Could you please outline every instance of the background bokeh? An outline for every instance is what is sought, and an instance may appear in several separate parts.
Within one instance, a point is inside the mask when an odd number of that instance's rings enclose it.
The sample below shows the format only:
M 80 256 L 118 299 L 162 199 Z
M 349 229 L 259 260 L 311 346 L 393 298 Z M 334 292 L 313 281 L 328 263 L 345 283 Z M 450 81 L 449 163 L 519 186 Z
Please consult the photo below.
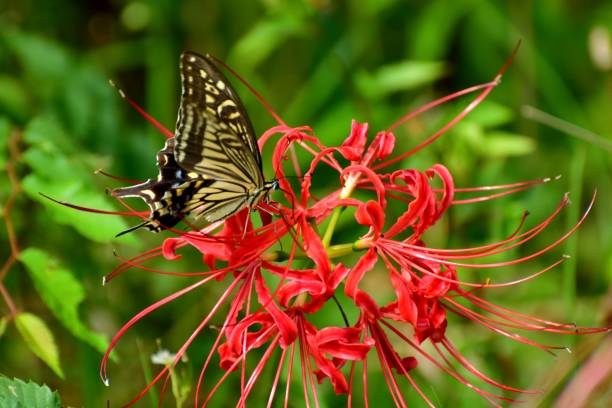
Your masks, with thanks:
M 422 170 L 439 161 L 450 169 L 458 186 L 480 186 L 562 175 L 557 181 L 496 201 L 454 208 L 427 238 L 435 247 L 468 247 L 499 240 L 515 227 L 524 209 L 532 212 L 527 223 L 532 226 L 551 213 L 568 190 L 573 204 L 530 245 L 496 260 L 520 256 L 555 241 L 575 224 L 596 190 L 598 195 L 594 209 L 579 231 L 550 253 L 538 259 L 493 272 L 460 271 L 465 280 L 509 281 L 536 271 L 567 253 L 573 257 L 560 267 L 525 285 L 488 291 L 488 300 L 545 318 L 584 325 L 610 325 L 612 266 L 612 229 L 610 225 L 612 166 L 612 3 L 605 1 L 545 1 L 442 0 L 420 1 L 380 0 L 138 1 L 0 0 L 0 207 L 3 211 L 0 246 L 1 275 L 0 374 L 46 384 L 58 391 L 64 404 L 74 406 L 118 406 L 136 395 L 159 366 L 151 366 L 150 355 L 160 348 L 177 351 L 223 288 L 213 285 L 169 305 L 138 323 L 123 339 L 110 368 L 111 388 L 104 387 L 97 373 L 106 340 L 128 319 L 154 301 L 188 284 L 182 279 L 130 271 L 103 288 L 100 279 L 120 263 L 114 252 L 127 258 L 160 244 L 164 236 L 141 231 L 118 239 L 113 236 L 131 224 L 119 218 L 80 212 L 51 203 L 38 192 L 82 206 L 120 210 L 103 190 L 120 184 L 93 173 L 98 168 L 132 179 L 145 179 L 155 174 L 154 157 L 164 138 L 107 85 L 110 78 L 166 127 L 173 129 L 178 103 L 178 56 L 183 49 L 217 55 L 254 86 L 289 125 L 310 125 L 325 145 L 338 144 L 349 132 L 351 119 L 369 122 L 372 131 L 383 130 L 403 114 L 441 96 L 493 78 L 519 40 L 523 42 L 517 57 L 499 85 L 477 110 L 430 147 L 400 164 Z M 526 397 L 527 405 L 552 405 L 593 353 L 611 344 L 603 335 L 586 338 L 534 336 L 543 342 L 572 347 L 575 353 L 554 356 L 516 343 L 460 319 L 450 319 L 448 334 L 464 355 L 493 378 L 511 386 L 545 388 L 543 396 Z M 425 362 L 414 374 L 423 389 L 438 406 L 487 406 L 487 402 Z M 458 99 L 418 118 L 395 131 L 400 149 L 407 149 L 428 136 L 466 105 L 469 99 Z M 190 385 L 208 351 L 212 336 L 204 336 L 189 350 L 189 361 L 180 365 L 181 385 Z M 235 84 L 259 134 L 275 123 L 269 114 L 244 86 Z M 49 366 L 30 351 L 37 339 L 23 340 L 33 333 L 41 343 L 49 330 L 60 352 L 57 361 L 44 350 Z M 372 364 L 370 399 L 385 407 L 392 401 L 376 366 Z M 186 252 L 181 264 L 153 261 L 152 266 L 185 271 L 203 269 L 198 254 Z M 589 406 L 610 406 L 610 378 L 590 391 Z M 235 386 L 222 388 L 213 405 L 226 407 L 236 401 Z M 23 255 L 19 262 L 12 262 L 8 234 L 12 228 Z M 333 407 L 339 400 L 327 385 L 321 386 L 322 404 Z M 405 391 L 412 406 L 424 405 L 414 391 Z M 302 406 L 301 386 L 293 385 L 295 406 Z M 336 239 L 355 240 L 349 228 L 342 229 Z M 155 392 L 141 401 L 141 406 L 155 406 Z M 176 399 L 167 395 L 165 406 L 176 406 Z M 265 386 L 255 399 L 268 395 Z

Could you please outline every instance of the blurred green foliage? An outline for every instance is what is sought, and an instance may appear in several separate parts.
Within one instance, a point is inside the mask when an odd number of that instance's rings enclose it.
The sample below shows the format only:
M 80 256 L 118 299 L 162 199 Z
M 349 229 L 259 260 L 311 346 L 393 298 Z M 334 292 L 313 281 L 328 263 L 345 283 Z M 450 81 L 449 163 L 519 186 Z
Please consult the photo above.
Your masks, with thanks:
M 310 125 L 326 146 L 340 143 L 349 132 L 351 119 L 369 122 L 373 131 L 385 129 L 402 115 L 438 97 L 492 79 L 520 38 L 524 44 L 500 86 L 469 116 L 430 147 L 400 164 L 422 170 L 439 161 L 450 169 L 458 186 L 494 185 L 563 174 L 559 181 L 492 202 L 457 207 L 428 235 L 429 244 L 436 247 L 469 247 L 500 240 L 513 230 L 524 209 L 531 210 L 530 226 L 552 212 L 565 191 L 570 191 L 573 205 L 529 246 L 516 251 L 517 257 L 553 242 L 576 223 L 595 189 L 599 192 L 596 205 L 583 227 L 558 249 L 529 263 L 507 268 L 494 281 L 508 281 L 541 269 L 564 253 L 573 257 L 560 268 L 522 286 L 491 291 L 491 299 L 505 306 L 553 320 L 601 326 L 610 313 L 601 303 L 612 282 L 611 171 L 612 59 L 611 55 L 612 3 L 603 1 L 571 2 L 544 1 L 436 0 L 425 2 L 354 0 L 171 1 L 74 1 L 6 0 L 0 4 L 0 199 L 4 224 L 12 224 L 21 253 L 18 263 L 12 261 L 7 229 L 0 228 L 0 261 L 10 260 L 0 277 L 10 299 L 3 295 L 0 329 L 0 371 L 5 375 L 47 384 L 70 406 L 116 406 L 134 397 L 157 370 L 148 363 L 159 337 L 161 347 L 177 351 L 224 287 L 213 285 L 172 303 L 134 326 L 122 341 L 111 369 L 112 388 L 105 388 L 96 373 L 107 338 L 142 308 L 188 284 L 183 280 L 131 271 L 102 288 L 100 279 L 121 262 L 112 253 L 131 256 L 160 244 L 163 237 L 142 232 L 114 239 L 128 224 L 119 218 L 73 210 L 47 200 L 40 193 L 81 206 L 106 210 L 121 209 L 103 190 L 118 183 L 93 175 L 100 168 L 135 180 L 155 175 L 155 155 L 164 138 L 122 100 L 107 83 L 110 77 L 160 122 L 172 130 L 178 103 L 178 54 L 187 49 L 219 56 L 256 88 L 289 125 Z M 554 358 L 458 319 L 450 319 L 448 335 L 474 364 L 500 382 L 523 388 L 547 383 L 550 402 L 562 388 L 566 376 L 551 381 Z M 443 406 L 487 406 L 481 398 L 424 361 L 413 377 L 434 403 Z M 469 97 L 443 105 L 397 129 L 398 149 L 407 150 L 434 132 L 467 105 Z M 259 134 L 275 122 L 247 88 L 236 85 Z M 190 362 L 180 365 L 181 378 L 195 378 L 213 340 L 203 335 L 189 351 Z M 387 407 L 391 399 L 376 364 L 370 364 L 369 399 Z M 199 255 L 186 253 L 179 266 L 159 262 L 157 267 L 182 271 L 202 269 Z M 232 381 L 216 395 L 217 406 L 227 406 L 237 399 Z M 341 401 L 326 385 L 320 394 L 323 406 L 334 406 Z M 487 280 L 485 272 L 462 271 L 464 280 Z M 423 405 L 414 391 L 405 391 L 411 406 Z M 302 406 L 300 384 L 293 385 L 296 406 Z M 544 338 L 569 347 L 578 339 Z M 12 386 L 35 394 L 34 384 L 19 383 Z M 353 232 L 345 228 L 336 239 L 354 239 Z M 568 122 L 547 122 L 543 112 Z M 157 404 L 154 391 L 142 404 Z M 252 398 L 264 401 L 268 391 L 261 391 Z M 265 381 L 272 382 L 273 371 L 269 368 Z M 40 398 L 54 398 L 46 388 Z M 166 396 L 168 407 L 177 403 Z M 558 364 L 571 358 L 560 356 Z

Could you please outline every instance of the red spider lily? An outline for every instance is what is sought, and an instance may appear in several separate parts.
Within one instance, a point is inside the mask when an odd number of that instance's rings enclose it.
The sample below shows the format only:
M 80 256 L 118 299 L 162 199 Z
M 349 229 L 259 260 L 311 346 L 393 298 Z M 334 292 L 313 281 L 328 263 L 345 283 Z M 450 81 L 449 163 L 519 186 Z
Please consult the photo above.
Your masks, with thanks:
M 227 288 L 175 356 L 173 365 L 164 368 L 128 406 L 139 400 L 156 382 L 165 377 L 164 390 L 172 368 L 214 318 L 221 322 L 215 341 L 203 364 L 195 397 L 195 406 L 207 405 L 230 374 L 240 377 L 240 393 L 234 404 L 243 407 L 267 364 L 278 364 L 269 395 L 268 406 L 278 397 L 288 406 L 295 364 L 300 366 L 305 404 L 319 406 L 318 385 L 329 382 L 337 394 L 345 394 L 349 405 L 357 398 L 360 405 L 368 406 L 367 357 L 370 352 L 377 354 L 382 373 L 396 406 L 407 406 L 398 379 L 403 376 L 430 406 L 434 406 L 412 378 L 411 371 L 417 368 L 419 359 L 426 359 L 494 405 L 514 398 L 491 393 L 473 384 L 462 372 L 499 389 L 499 393 L 534 393 L 498 383 L 476 368 L 460 354 L 446 334 L 448 313 L 453 313 L 511 339 L 546 350 L 558 348 L 535 342 L 515 332 L 521 330 L 568 334 L 585 334 L 610 330 L 606 328 L 589 328 L 551 322 L 501 307 L 479 296 L 475 290 L 515 285 L 537 277 L 564 261 L 565 257 L 542 270 L 515 281 L 496 284 L 462 281 L 461 269 L 499 268 L 527 261 L 554 248 L 581 225 L 593 202 L 577 225 L 550 245 L 522 258 L 496 263 L 484 263 L 480 259 L 516 248 L 532 239 L 551 223 L 569 201 L 565 196 L 555 211 L 541 223 L 521 233 L 525 215 L 515 232 L 500 242 L 466 249 L 441 249 L 428 247 L 422 236 L 452 206 L 487 200 L 541 184 L 549 179 L 470 189 L 457 189 L 447 168 L 438 163 L 425 171 L 400 168 L 384 173 L 391 165 L 427 146 L 473 109 L 498 83 L 505 66 L 494 81 L 447 96 L 401 119 L 389 129 L 378 133 L 368 145 L 368 125 L 353 122 L 348 136 L 341 146 L 326 146 L 308 127 L 292 128 L 282 123 L 262 134 L 260 145 L 280 134 L 273 153 L 273 166 L 286 202 L 259 204 L 264 223 L 258 227 L 246 222 L 247 210 L 205 229 L 186 232 L 172 230 L 178 236 L 165 239 L 162 246 L 130 260 L 106 277 L 108 281 L 131 266 L 153 271 L 142 264 L 147 260 L 162 254 L 169 261 L 179 258 L 178 249 L 189 245 L 201 253 L 209 271 L 172 274 L 203 279 L 151 305 L 128 322 L 113 339 L 103 361 L 100 373 L 105 381 L 108 355 L 128 328 L 152 311 L 203 285 L 217 282 Z M 416 114 L 451 99 L 475 91 L 481 91 L 471 104 L 438 132 L 412 150 L 388 160 L 395 147 L 394 128 Z M 350 242 L 331 245 L 333 234 L 344 209 L 352 206 L 357 228 L 368 227 L 367 232 Z M 384 306 L 377 303 L 363 277 L 382 267 L 386 272 L 394 295 Z M 286 177 L 284 165 L 299 149 L 313 156 L 296 189 Z M 315 197 L 311 191 L 321 165 L 338 172 L 338 187 L 323 197 Z M 337 296 L 343 296 L 344 304 L 334 324 L 322 325 L 313 316 L 330 302 L 338 302 Z M 216 355 L 225 374 L 215 382 L 205 384 L 207 370 Z M 404 212 L 394 221 L 387 218 L 389 203 L 400 203 Z M 416 355 L 401 355 L 395 345 L 398 341 L 408 345 Z M 472 191 L 488 194 L 469 199 L 456 199 L 455 194 Z M 357 395 L 355 371 L 362 367 L 362 392 Z M 283 238 L 292 245 L 288 252 L 275 249 Z M 358 317 L 351 322 L 344 314 L 344 308 L 351 308 Z M 278 390 L 282 371 L 287 377 L 284 392 Z M 429 354 L 420 345 L 430 342 L 436 355 Z M 251 354 L 259 357 L 254 367 L 246 360 Z M 357 253 L 360 257 L 356 262 L 343 260 Z M 431 186 L 435 178 L 443 187 Z M 275 353 L 281 361 L 271 363 Z

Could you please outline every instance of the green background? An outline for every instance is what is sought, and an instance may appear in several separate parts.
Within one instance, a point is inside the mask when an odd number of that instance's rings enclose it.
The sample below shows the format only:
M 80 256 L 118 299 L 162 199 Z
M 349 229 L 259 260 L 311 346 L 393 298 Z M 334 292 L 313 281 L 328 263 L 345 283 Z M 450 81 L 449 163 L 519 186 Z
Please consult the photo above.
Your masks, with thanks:
M 0 7 L 0 203 L 3 224 L 13 224 L 22 255 L 1 277 L 5 292 L 1 303 L 0 374 L 46 384 L 59 393 L 64 404 L 75 406 L 116 406 L 126 402 L 143 388 L 146 376 L 160 368 L 149 364 L 149 356 L 160 347 L 175 351 L 180 347 L 226 284 L 212 284 L 148 316 L 125 335 L 110 366 L 111 388 L 104 387 L 97 372 L 105 342 L 126 321 L 149 304 L 187 285 L 187 280 L 131 271 L 102 288 L 100 279 L 121 262 L 113 253 L 127 258 L 158 245 L 170 234 L 153 235 L 143 231 L 117 239 L 113 236 L 131 224 L 116 217 L 89 214 L 61 207 L 39 196 L 39 192 L 82 206 L 121 210 L 103 191 L 120 184 L 92 173 L 98 168 L 133 179 L 145 179 L 156 174 L 154 158 L 164 138 L 107 85 L 111 78 L 163 125 L 173 130 L 178 102 L 178 56 L 184 49 L 217 55 L 254 86 L 289 125 L 310 125 L 325 145 L 337 145 L 346 137 L 352 119 L 369 123 L 372 133 L 386 128 L 403 114 L 439 97 L 492 79 L 520 39 L 524 43 L 500 84 L 477 110 L 431 146 L 401 163 L 401 167 L 423 170 L 438 162 L 448 167 L 459 187 L 492 185 L 562 175 L 560 180 L 496 201 L 456 207 L 426 236 L 433 247 L 462 248 L 498 241 L 512 231 L 524 210 L 529 210 L 528 226 L 534 225 L 552 212 L 567 190 L 573 203 L 529 245 L 493 260 L 498 261 L 524 256 L 556 240 L 576 223 L 596 189 L 598 196 L 594 209 L 577 233 L 546 255 L 531 262 L 491 271 L 460 270 L 461 279 L 509 281 L 537 271 L 568 253 L 573 258 L 538 279 L 518 286 L 484 292 L 488 300 L 548 319 L 594 326 L 610 325 L 610 284 L 612 280 L 611 169 L 612 58 L 611 54 L 612 6 L 611 2 L 442 0 L 422 1 L 279 1 L 21 1 L 1 0 Z M 451 316 L 447 335 L 468 359 L 493 378 L 511 386 L 545 388 L 545 394 L 522 406 L 552 403 L 592 351 L 605 345 L 605 337 L 581 338 L 533 335 L 544 343 L 573 347 L 573 355 L 560 352 L 556 357 L 498 336 L 475 324 Z M 486 401 L 426 363 L 413 372 L 423 391 L 439 406 L 487 406 Z M 398 152 L 405 151 L 434 132 L 469 103 L 469 96 L 429 112 L 396 130 Z M 213 338 L 207 335 L 189 350 L 189 362 L 180 365 L 181 385 L 191 385 Z M 235 85 L 259 134 L 276 123 L 244 86 Z M 370 403 L 385 407 L 392 400 L 373 359 L 370 376 Z M 203 269 L 199 255 L 185 250 L 182 262 L 152 261 L 154 267 L 186 271 Z M 230 382 L 214 399 L 213 406 L 227 406 L 236 402 L 236 382 Z M 327 383 L 320 387 L 321 406 L 334 406 L 344 400 L 334 395 Z M 590 406 L 607 406 L 612 398 L 603 386 L 591 394 Z M 0 229 L 0 262 L 11 255 L 6 228 Z M 416 393 L 402 382 L 410 406 L 424 406 Z M 292 405 L 303 406 L 301 385 L 292 385 Z M 338 242 L 355 239 L 349 228 L 340 228 Z M 20 189 L 11 184 L 7 166 L 14 166 Z M 257 407 L 268 397 L 263 390 L 251 398 Z M 265 173 L 271 174 L 269 152 L 265 151 Z M 176 406 L 176 399 L 167 394 L 164 406 Z M 153 407 L 156 393 L 139 404 Z M 9 305 L 11 300 L 20 314 L 16 317 Z M 212 379 L 221 374 L 214 363 Z M 268 371 L 262 390 L 272 379 Z

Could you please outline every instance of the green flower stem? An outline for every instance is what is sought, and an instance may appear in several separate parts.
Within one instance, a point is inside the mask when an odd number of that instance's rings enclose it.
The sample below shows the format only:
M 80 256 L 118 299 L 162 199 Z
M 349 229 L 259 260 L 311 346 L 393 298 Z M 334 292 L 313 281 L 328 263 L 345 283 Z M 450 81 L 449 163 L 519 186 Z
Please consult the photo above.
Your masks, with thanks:
M 330 221 L 322 238 L 323 247 L 325 248 L 330 259 L 340 257 L 355 251 L 359 251 L 363 249 L 359 243 L 359 240 L 353 243 L 330 246 L 331 240 L 336 226 L 342 213 L 346 208 L 346 206 L 340 206 L 335 208 L 331 216 Z M 356 186 L 360 176 L 359 172 L 349 175 L 343 187 L 339 197 L 342 199 L 350 197 Z M 294 302 L 294 306 L 298 307 L 306 302 L 307 298 L 307 293 L 301 293 Z M 298 256 L 296 252 L 296 259 Z M 302 253 L 301 255 L 306 255 Z
M 354 242 L 329 246 L 326 251 L 330 259 L 339 258 L 351 253 L 363 251 L 369 247 L 370 240 L 359 240 Z M 262 259 L 268 261 L 282 262 L 289 258 L 289 253 L 283 251 L 277 250 L 264 253 L 261 258 Z M 296 259 L 309 259 L 311 257 L 301 251 L 296 251 L 293 258 Z
M 342 213 L 347 207 L 343 206 L 341 207 L 336 207 L 333 212 L 331 216 L 330 221 L 326 230 L 323 236 L 322 241 L 324 247 L 327 248 L 329 247 L 334 230 L 340 217 Z
M 342 213 L 346 208 L 345 206 L 335 208 L 330 219 L 328 226 L 323 236 L 322 241 L 324 247 L 328 248 L 331 242 L 332 236 L 339 219 Z M 360 177 L 360 172 L 349 175 L 341 192 L 339 197 L 342 199 L 349 198 L 354 190 Z

